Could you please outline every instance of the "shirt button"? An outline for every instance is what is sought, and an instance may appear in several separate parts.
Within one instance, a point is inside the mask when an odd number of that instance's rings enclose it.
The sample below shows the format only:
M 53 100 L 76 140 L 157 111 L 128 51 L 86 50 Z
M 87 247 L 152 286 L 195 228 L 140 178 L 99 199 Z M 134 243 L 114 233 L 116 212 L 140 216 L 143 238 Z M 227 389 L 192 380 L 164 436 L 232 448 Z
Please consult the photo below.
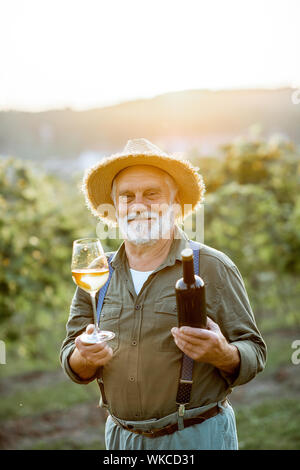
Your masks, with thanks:
M 134 340 L 134 342 L 133 340 L 131 344 L 134 346 L 138 345 L 137 344 L 137 341 Z
M 129 379 L 132 383 L 135 379 L 133 376 L 130 376 Z

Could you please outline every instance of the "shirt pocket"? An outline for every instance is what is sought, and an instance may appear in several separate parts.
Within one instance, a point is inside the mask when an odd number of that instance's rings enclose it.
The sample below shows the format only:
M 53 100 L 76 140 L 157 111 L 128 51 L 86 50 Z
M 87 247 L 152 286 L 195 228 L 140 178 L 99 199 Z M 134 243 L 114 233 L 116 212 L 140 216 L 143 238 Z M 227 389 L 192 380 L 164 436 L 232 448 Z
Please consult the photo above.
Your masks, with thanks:
M 119 306 L 103 305 L 100 317 L 100 321 L 99 326 L 101 330 L 110 331 L 115 333 L 115 337 L 106 343 L 112 348 L 113 352 L 116 352 L 119 347 L 120 337 L 119 339 L 120 333 L 119 335 L 120 329 L 120 317 L 122 309 L 121 305 Z
M 170 352 L 178 351 L 178 347 L 175 343 L 174 338 L 171 332 L 171 328 L 178 326 L 177 314 L 176 299 L 158 301 L 154 303 L 155 323 L 155 333 L 156 343 L 158 346 L 158 351 L 172 351 Z

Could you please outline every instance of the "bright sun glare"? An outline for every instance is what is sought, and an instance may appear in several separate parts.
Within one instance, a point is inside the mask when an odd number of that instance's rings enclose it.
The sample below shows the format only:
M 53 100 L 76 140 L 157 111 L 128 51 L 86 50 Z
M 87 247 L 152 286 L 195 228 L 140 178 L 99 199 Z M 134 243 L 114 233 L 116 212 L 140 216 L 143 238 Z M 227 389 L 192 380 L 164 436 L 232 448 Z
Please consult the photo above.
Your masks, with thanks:
M 0 85 L 0 109 L 16 109 L 37 110 L 66 107 L 81 109 L 112 104 L 125 100 L 146 97 L 177 90 L 206 88 L 211 89 L 295 86 L 299 83 L 299 70 L 298 66 L 300 29 L 299 24 L 300 2 L 296 0 L 225 0 L 186 0 L 153 0 L 149 1 L 133 0 L 0 0 L 0 50 L 1 62 Z

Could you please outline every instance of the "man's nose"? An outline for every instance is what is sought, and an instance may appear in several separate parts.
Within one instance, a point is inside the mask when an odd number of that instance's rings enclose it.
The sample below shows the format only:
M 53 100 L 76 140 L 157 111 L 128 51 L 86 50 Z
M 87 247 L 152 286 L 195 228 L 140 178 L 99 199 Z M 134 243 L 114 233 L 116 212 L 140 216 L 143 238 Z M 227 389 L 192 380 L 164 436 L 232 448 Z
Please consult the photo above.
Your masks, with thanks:
M 136 202 L 135 200 L 130 206 L 130 212 L 134 212 L 138 214 L 136 215 L 140 215 L 143 211 L 144 212 L 148 210 L 146 205 L 145 204 L 141 202 Z
M 134 210 L 137 212 L 142 212 L 148 209 L 147 208 L 147 207 L 144 200 L 143 193 L 139 191 L 135 193 L 135 196 L 130 205 L 130 210 Z

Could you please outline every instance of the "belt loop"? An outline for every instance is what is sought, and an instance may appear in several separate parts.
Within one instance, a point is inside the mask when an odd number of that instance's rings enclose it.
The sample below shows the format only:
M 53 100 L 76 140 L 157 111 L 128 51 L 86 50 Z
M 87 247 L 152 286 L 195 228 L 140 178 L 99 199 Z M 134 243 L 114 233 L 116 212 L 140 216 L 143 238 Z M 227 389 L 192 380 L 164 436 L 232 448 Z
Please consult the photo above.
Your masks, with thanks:
M 184 429 L 184 422 L 185 406 L 184 404 L 180 404 L 178 410 L 177 415 L 178 429 L 179 431 Z
M 226 397 L 224 397 L 226 398 L 222 400 L 217 402 L 218 407 L 221 413 L 225 412 L 224 411 L 224 407 L 225 409 L 228 405 L 228 401 Z

